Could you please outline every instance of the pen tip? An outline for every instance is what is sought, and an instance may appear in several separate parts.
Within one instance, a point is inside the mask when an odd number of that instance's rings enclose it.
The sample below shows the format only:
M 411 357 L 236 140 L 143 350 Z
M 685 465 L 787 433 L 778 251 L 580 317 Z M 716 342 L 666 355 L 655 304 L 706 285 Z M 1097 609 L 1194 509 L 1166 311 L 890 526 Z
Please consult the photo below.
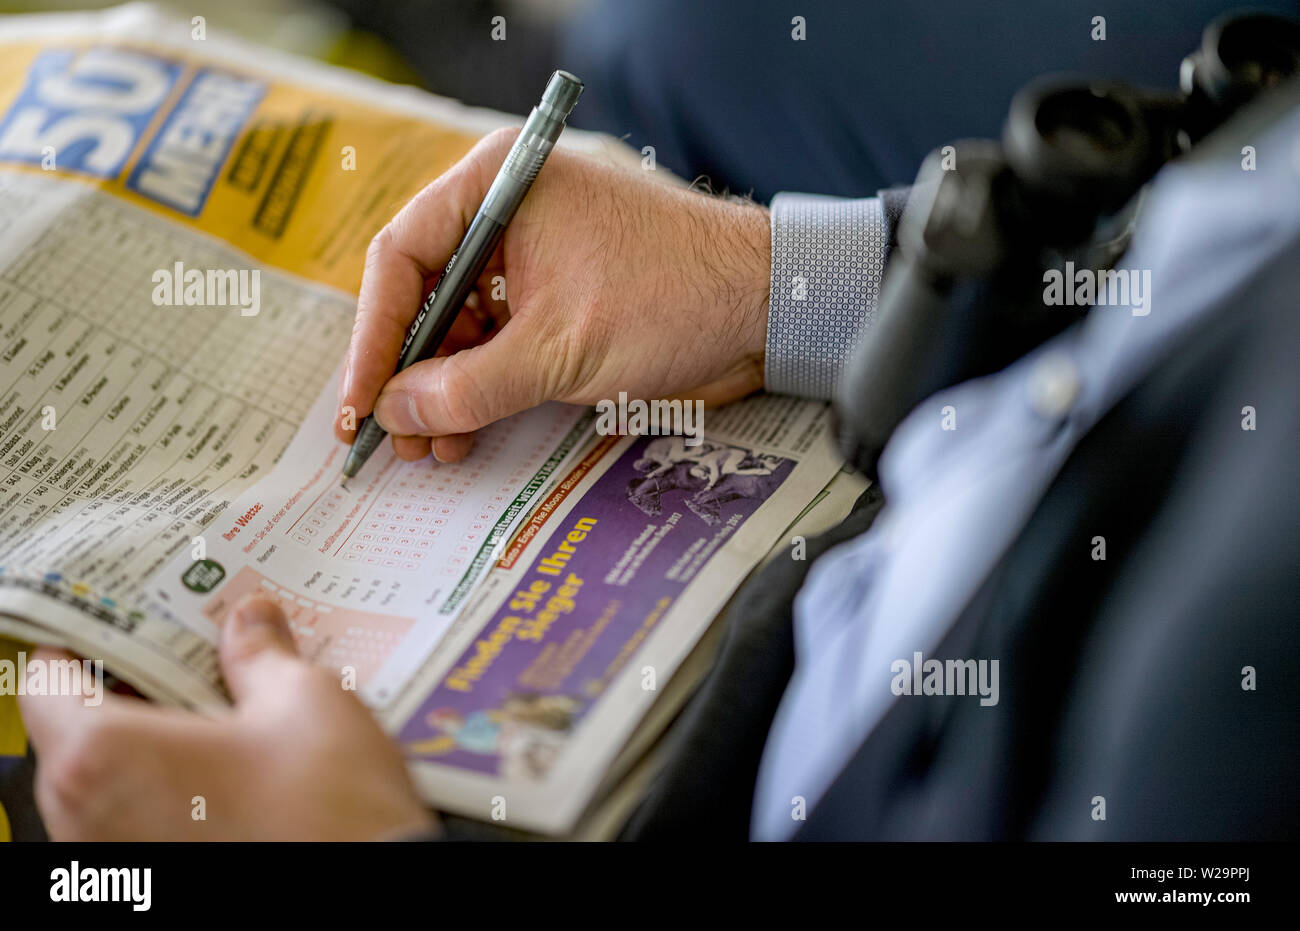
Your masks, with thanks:
M 343 490 L 347 490 L 347 486 L 348 478 L 346 475 L 341 475 L 340 482 L 340 486 Z

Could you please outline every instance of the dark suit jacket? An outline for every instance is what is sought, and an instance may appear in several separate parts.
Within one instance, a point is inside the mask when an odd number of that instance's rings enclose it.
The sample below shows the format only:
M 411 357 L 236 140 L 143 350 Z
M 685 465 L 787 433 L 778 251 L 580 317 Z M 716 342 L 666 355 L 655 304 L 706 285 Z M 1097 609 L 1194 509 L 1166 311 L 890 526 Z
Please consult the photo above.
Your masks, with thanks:
M 1024 530 L 932 655 L 1000 659 L 1000 704 L 985 708 L 969 697 L 900 699 L 868 737 L 796 833 L 798 839 L 989 839 L 1222 840 L 1300 837 L 1300 805 L 1293 784 L 1300 762 L 1300 581 L 1300 497 L 1296 485 L 1300 435 L 1300 249 L 1295 248 L 1222 305 L 1082 440 L 1052 485 Z M 793 668 L 791 600 L 809 564 L 781 561 L 751 583 L 738 600 L 718 665 L 677 727 L 673 759 L 625 831 L 626 838 L 746 837 L 755 777 L 770 723 Z M 872 488 L 850 520 L 814 545 L 809 556 L 866 529 L 882 502 Z M 1106 560 L 1092 559 L 1094 536 L 1106 538 Z M 1257 430 L 1241 427 L 1246 405 L 1257 410 Z

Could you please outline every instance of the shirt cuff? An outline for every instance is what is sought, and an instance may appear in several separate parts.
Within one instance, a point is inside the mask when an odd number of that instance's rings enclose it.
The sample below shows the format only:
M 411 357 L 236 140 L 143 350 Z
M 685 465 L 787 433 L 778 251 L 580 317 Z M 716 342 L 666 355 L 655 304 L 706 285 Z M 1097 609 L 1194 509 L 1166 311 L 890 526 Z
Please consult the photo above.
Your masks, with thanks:
M 780 193 L 771 202 L 772 269 L 766 345 L 765 380 L 767 391 L 828 400 L 834 397 L 844 367 L 861 329 L 868 324 L 877 304 L 888 244 L 888 227 L 880 198 L 844 199 L 812 195 Z

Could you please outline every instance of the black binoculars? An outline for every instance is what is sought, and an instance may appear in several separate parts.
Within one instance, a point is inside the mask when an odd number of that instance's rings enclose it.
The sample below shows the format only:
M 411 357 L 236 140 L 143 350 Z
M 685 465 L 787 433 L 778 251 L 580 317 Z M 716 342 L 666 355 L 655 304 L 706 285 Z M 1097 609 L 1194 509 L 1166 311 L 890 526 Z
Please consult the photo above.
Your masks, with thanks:
M 1110 268 L 1128 247 L 1143 187 L 1164 163 L 1186 152 L 1262 93 L 1300 74 L 1300 21 L 1267 14 L 1228 14 L 1205 28 L 1201 48 L 1182 61 L 1179 92 L 1151 92 L 1116 83 L 1049 78 L 1032 82 L 1012 99 L 1001 142 L 968 139 L 934 151 L 926 160 L 909 195 L 876 311 L 847 364 L 834 408 L 841 451 L 863 473 L 875 479 L 878 458 L 894 428 L 914 406 L 945 387 L 998 370 L 1078 319 L 1087 307 L 1043 307 L 1044 271 L 1068 266 L 1099 271 Z

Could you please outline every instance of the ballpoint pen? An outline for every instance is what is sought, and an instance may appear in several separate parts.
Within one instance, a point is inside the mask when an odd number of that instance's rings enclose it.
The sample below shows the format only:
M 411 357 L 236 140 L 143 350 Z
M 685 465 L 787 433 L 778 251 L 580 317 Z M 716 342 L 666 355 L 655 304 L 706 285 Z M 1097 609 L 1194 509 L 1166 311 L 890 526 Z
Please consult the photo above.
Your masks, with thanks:
M 395 369 L 397 373 L 433 355 L 440 346 L 512 219 L 561 133 L 567 119 L 583 89 L 583 83 L 570 73 L 557 70 L 551 77 L 538 105 L 534 107 L 512 146 L 467 231 L 409 329 Z M 362 420 L 343 466 L 341 484 L 357 474 L 387 434 L 371 414 Z

